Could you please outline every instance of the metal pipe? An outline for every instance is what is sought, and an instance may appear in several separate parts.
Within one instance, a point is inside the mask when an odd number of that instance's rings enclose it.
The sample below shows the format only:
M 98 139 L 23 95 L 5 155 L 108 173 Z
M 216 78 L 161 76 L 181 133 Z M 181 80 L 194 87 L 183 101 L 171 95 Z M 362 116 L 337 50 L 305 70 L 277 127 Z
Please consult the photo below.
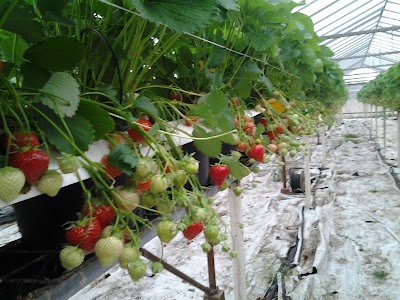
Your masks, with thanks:
M 214 254 L 213 247 L 211 250 L 207 252 L 208 269 L 209 285 L 211 289 L 215 290 L 217 289 L 216 280 L 215 267 Z
M 155 255 L 143 248 L 140 248 L 141 254 L 148 259 L 154 262 L 160 262 L 166 270 L 177 276 L 192 285 L 192 286 L 196 287 L 201 290 L 208 295 L 212 294 L 214 290 L 210 288 L 203 285 L 179 270 L 174 267 Z

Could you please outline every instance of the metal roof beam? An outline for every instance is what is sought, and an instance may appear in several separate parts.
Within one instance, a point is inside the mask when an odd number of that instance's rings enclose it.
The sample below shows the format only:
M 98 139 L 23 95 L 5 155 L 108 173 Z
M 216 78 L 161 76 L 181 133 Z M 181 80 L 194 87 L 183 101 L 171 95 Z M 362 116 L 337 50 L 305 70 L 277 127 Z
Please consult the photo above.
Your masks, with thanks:
M 374 65 L 376 66 L 365 65 L 361 67 L 355 68 L 347 68 L 341 70 L 346 71 L 361 69 L 366 68 L 373 68 L 388 67 L 392 66 L 394 64 L 384 64 L 380 65 Z
M 355 56 L 343 57 L 339 58 L 335 58 L 332 60 L 337 61 L 338 61 L 350 59 L 362 58 L 369 57 L 381 56 L 385 55 L 396 54 L 400 53 L 400 51 L 394 51 L 390 52 L 374 53 L 368 54 Z
M 326 39 L 334 39 L 351 36 L 367 34 L 375 33 L 380 32 L 395 31 L 400 29 L 400 26 L 392 26 L 394 27 L 377 28 L 373 29 L 354 32 L 343 33 L 321 36 L 321 38 Z

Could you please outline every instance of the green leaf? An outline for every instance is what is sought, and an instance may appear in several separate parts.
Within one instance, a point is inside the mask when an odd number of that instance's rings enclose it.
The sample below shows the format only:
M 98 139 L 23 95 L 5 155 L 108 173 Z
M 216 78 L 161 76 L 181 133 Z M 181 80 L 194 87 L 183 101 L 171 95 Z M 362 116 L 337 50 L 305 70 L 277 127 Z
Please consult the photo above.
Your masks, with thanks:
M 38 2 L 37 4 L 43 16 L 44 14 L 50 13 L 54 15 L 60 16 L 61 15 L 66 3 L 66 1 L 62 0 L 38 0 Z
M 216 67 L 220 64 L 221 64 L 224 59 L 226 56 L 226 50 L 218 47 L 213 47 L 210 52 L 210 54 L 208 59 L 206 63 L 206 65 L 208 68 L 212 68 Z
M 94 129 L 94 139 L 95 141 L 99 140 L 103 138 L 114 129 L 115 123 L 111 116 L 103 109 L 96 104 L 91 102 L 81 101 L 78 109 L 77 113 L 82 116 L 90 122 Z
M 269 29 L 267 29 L 263 31 L 265 32 L 260 32 L 258 31 L 249 33 L 250 42 L 250 46 L 254 48 L 256 51 L 260 52 L 264 52 L 271 46 L 274 41 L 274 38 L 273 31 Z
M 23 76 L 23 86 L 26 87 L 35 89 L 39 89 L 43 88 L 46 83 L 50 78 L 51 77 L 51 73 L 49 71 L 38 66 L 30 63 L 26 62 L 22 64 L 21 68 L 21 72 Z
M 77 111 L 80 99 L 79 96 L 79 85 L 77 82 L 70 74 L 61 72 L 54 73 L 41 90 L 39 96 L 38 94 L 37 100 L 54 110 L 62 116 L 72 117 Z
M 138 160 L 133 150 L 125 143 L 120 143 L 109 152 L 108 159 L 110 164 L 120 169 L 125 173 L 128 175 L 133 175 L 133 168 L 137 167 Z
M 234 178 L 239 179 L 243 178 L 242 173 L 242 168 L 240 162 L 236 159 L 231 156 L 226 156 L 221 159 L 221 161 L 222 163 L 227 165 L 229 167 L 230 173 Z
M 259 77 L 257 81 L 264 84 L 268 89 L 271 93 L 273 89 L 273 86 L 271 82 L 268 78 L 263 75 Z
M 250 96 L 252 88 L 252 84 L 251 81 L 247 80 L 241 80 L 235 84 L 233 88 L 234 92 L 238 94 L 239 96 L 243 98 L 247 98 Z
M 33 12 L 33 10 L 23 5 L 17 4 L 6 19 L 4 24 L 2 28 L 9 31 L 21 36 L 25 40 L 31 43 L 34 43 L 40 40 L 44 37 L 42 27 L 38 20 L 35 20 L 36 16 Z M 0 16 L 2 15 L 2 11 L 0 11 Z
M 24 62 L 23 56 L 24 52 L 28 49 L 29 45 L 20 35 L 10 32 L 4 30 L 0 30 L 1 37 L 1 41 L 0 48 L 1 52 L 2 60 L 9 62 L 15 63 Z
M 85 46 L 78 40 L 71 37 L 52 37 L 33 45 L 25 51 L 24 58 L 32 63 L 54 72 L 59 71 L 70 70 L 76 67 L 83 58 L 85 54 Z
M 73 142 L 80 150 L 84 152 L 88 150 L 90 145 L 94 142 L 94 130 L 88 120 L 77 114 L 70 118 L 68 117 L 61 117 L 57 115 L 49 109 L 43 106 L 42 110 L 46 115 L 63 133 L 71 138 Z M 61 152 L 77 155 L 80 155 L 75 148 L 53 125 L 41 116 L 38 121 L 38 126 L 45 136 L 48 142 L 51 144 Z M 65 122 L 67 127 L 66 129 L 61 119 Z
M 214 158 L 218 156 L 221 153 L 222 149 L 222 144 L 221 140 L 214 138 L 215 139 L 199 140 L 194 140 L 194 144 L 197 149 L 207 156 Z M 193 137 L 202 137 L 202 138 L 211 136 L 210 135 L 210 133 L 206 131 L 202 128 L 196 125 L 194 127 L 193 133 Z
M 163 1 L 145 0 L 134 0 L 135 7 L 143 17 L 151 21 L 165 25 L 171 29 L 178 32 L 185 32 L 192 33 L 203 29 L 213 21 L 218 12 L 217 2 L 213 0 L 167 0 Z
M 218 3 L 224 8 L 228 10 L 233 10 L 238 11 L 240 10 L 240 6 L 239 5 L 236 1 L 237 0 L 217 0 Z
M 145 96 L 141 96 L 135 101 L 134 106 L 134 108 L 144 112 L 153 117 L 158 117 L 159 115 L 159 111 L 152 101 L 151 100 L 151 99 Z
M 258 136 L 262 134 L 265 130 L 265 129 L 264 125 L 260 124 L 258 124 L 256 128 L 255 135 Z
M 225 96 L 223 92 L 219 90 L 212 90 L 211 92 L 207 94 L 200 97 L 198 101 L 198 104 L 206 103 L 209 109 L 212 114 L 217 114 L 219 113 L 227 107 L 227 102 L 225 98 Z

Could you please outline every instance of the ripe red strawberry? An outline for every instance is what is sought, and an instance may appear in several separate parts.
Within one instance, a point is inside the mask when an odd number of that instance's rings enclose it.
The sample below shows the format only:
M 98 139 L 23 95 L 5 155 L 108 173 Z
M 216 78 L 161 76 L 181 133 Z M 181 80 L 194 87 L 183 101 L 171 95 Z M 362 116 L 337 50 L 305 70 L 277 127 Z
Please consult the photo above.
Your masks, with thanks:
M 247 154 L 249 158 L 253 158 L 257 161 L 260 162 L 264 162 L 264 157 L 265 151 L 264 147 L 260 144 L 257 144 L 253 146 L 248 150 Z
M 104 203 L 93 203 L 91 207 L 92 211 L 92 217 L 95 217 L 99 222 L 102 228 L 104 228 L 109 225 L 116 215 L 114 210 L 111 205 Z M 82 207 L 82 212 L 84 216 L 86 216 L 90 215 L 90 206 L 88 205 L 84 205 L 83 209 Z
M 191 126 L 198 121 L 198 117 L 194 116 L 187 116 L 186 114 L 187 119 L 185 119 L 185 125 L 190 127 Z
M 240 99 L 235 97 L 236 98 L 233 98 L 231 99 L 231 103 L 235 105 L 235 106 L 239 106 L 241 103 L 240 104 Z
M 13 131 L 12 136 L 5 136 L 3 139 L 2 143 L 4 152 L 6 152 L 8 146 L 9 148 L 11 153 L 17 151 L 21 148 L 26 147 L 31 148 L 39 146 L 40 144 L 38 137 L 33 133 L 29 132 L 14 132 Z
M 86 253 L 90 253 L 94 251 L 95 244 L 101 238 L 102 228 L 100 222 L 95 218 L 90 219 L 85 217 L 83 220 L 80 220 L 66 230 L 65 234 L 65 238 L 68 243 L 73 246 L 77 246 L 81 249 L 85 251 Z
M 190 225 L 184 230 L 183 229 L 183 234 L 186 239 L 191 240 L 192 240 L 203 231 L 204 223 L 202 222 L 198 222 Z
M 0 60 L 0 74 L 2 72 L 4 64 L 4 62 Z
M 224 165 L 214 165 L 209 168 L 209 174 L 211 178 L 217 186 L 221 186 L 229 175 L 229 170 L 228 166 Z
M 242 129 L 243 129 L 243 130 L 246 134 L 253 135 L 255 132 L 255 126 L 253 122 L 246 122 Z
M 269 138 L 270 142 L 271 143 L 276 137 L 276 135 L 274 131 L 268 131 L 267 134 Z
M 127 131 L 132 140 L 138 142 L 143 142 L 144 140 L 144 139 L 141 132 L 134 129 L 128 129 Z M 141 118 L 139 119 L 138 119 L 137 123 L 139 123 L 142 129 L 147 132 L 149 131 L 152 125 L 152 124 L 149 120 Z
M 104 166 L 105 170 L 108 174 L 110 177 L 115 178 L 121 175 L 122 175 L 123 171 L 118 168 L 112 165 L 108 162 L 108 155 L 104 155 L 101 159 L 101 161 L 100 161 Z
M 279 126 L 276 128 L 276 132 L 279 134 L 283 134 L 285 131 L 283 127 L 284 126 Z
M 17 168 L 21 169 L 25 176 L 26 180 L 29 184 L 35 184 L 48 168 L 49 164 L 49 157 L 45 151 L 34 149 L 29 150 L 15 153 L 10 156 L 10 165 Z
M 263 116 L 260 120 L 260 123 L 265 127 L 267 127 L 267 119 L 264 117 Z
M 182 101 L 182 98 L 180 94 L 178 93 L 172 93 L 169 95 L 169 99 L 178 101 Z
M 142 191 L 140 192 L 148 191 L 150 187 L 150 180 L 147 180 L 137 183 L 136 188 L 137 191 Z

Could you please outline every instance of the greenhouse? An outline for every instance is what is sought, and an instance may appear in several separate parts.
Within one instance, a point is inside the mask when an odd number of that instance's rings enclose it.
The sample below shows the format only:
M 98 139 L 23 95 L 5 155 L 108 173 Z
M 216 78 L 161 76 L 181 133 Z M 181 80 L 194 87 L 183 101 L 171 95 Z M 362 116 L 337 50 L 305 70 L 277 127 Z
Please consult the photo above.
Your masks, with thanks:
M 126 299 L 157 300 L 319 300 L 400 299 L 400 117 L 400 0 L 136 0 L 128 1 L 114 0 L 2 0 L 0 4 L 0 250 L 0 300 L 115 300 Z

